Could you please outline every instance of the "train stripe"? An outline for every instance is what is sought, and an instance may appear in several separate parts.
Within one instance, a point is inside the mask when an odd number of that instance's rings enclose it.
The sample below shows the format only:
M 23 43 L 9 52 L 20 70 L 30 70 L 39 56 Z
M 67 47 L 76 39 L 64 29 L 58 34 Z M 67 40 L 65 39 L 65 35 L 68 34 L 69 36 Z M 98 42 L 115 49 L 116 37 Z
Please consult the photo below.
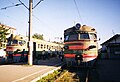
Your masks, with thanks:
M 72 50 L 83 49 L 87 49 L 89 47 L 87 46 L 83 46 L 75 45 L 73 46 L 69 46 L 69 49 Z
M 13 56 L 21 56 L 21 54 L 13 54 Z M 24 54 L 24 56 L 27 56 L 27 54 Z M 5 55 L 8 56 L 8 54 Z
M 75 58 L 75 55 L 77 54 L 64 54 L 64 57 L 67 58 Z
M 84 57 L 82 58 L 96 58 L 98 56 L 94 55 L 88 54 L 90 55 L 86 54 L 81 55 Z M 77 54 L 64 54 L 64 57 L 67 58 L 75 58 L 75 55 Z

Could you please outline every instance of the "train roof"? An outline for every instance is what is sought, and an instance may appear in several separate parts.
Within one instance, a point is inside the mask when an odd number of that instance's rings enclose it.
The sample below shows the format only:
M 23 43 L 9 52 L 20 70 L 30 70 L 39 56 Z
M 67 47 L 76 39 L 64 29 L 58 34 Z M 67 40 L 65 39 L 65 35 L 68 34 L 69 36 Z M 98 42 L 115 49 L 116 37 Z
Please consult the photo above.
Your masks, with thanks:
M 75 29 L 77 28 L 74 26 L 65 30 L 64 31 L 65 35 L 66 33 L 79 32 L 92 32 L 96 33 L 96 29 L 92 27 L 84 25 L 82 26 L 80 26 L 79 29 Z
M 62 44 L 51 42 L 47 41 L 34 38 L 32 38 L 31 41 L 34 42 L 40 43 L 43 44 L 56 45 L 60 45 Z M 13 40 L 23 40 L 28 41 L 28 37 L 19 35 L 15 35 L 14 37 L 13 35 Z

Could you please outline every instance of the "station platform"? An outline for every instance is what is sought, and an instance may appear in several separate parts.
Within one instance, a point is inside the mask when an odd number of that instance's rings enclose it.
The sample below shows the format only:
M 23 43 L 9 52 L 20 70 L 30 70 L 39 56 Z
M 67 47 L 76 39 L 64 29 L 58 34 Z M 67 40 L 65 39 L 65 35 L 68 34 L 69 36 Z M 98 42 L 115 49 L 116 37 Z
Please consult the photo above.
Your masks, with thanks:
M 35 82 L 41 78 L 45 76 L 49 73 L 51 73 L 55 70 L 59 69 L 60 68 L 62 63 L 60 59 L 58 57 L 54 57 L 49 59 L 43 60 L 39 60 L 35 62 L 37 62 L 36 64 L 31 66 L 24 64 L 19 63 L 10 65 L 1 65 L 0 68 L 0 74 L 1 72 L 0 77 L 0 82 Z

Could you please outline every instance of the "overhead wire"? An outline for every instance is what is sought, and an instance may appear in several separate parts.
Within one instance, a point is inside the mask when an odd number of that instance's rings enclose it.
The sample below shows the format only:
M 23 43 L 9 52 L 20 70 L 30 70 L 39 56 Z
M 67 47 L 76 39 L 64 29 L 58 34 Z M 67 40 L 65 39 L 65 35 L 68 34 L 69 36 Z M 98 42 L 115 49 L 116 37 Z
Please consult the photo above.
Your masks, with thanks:
M 19 6 L 23 4 L 16 4 L 14 5 L 13 5 L 1 8 L 1 10 L 2 10 L 12 7 Z
M 48 28 L 49 25 L 42 21 L 36 16 L 33 14 L 31 15 L 35 18 L 41 23 L 41 22 L 47 25 Z M 21 4 L 23 4 L 26 9 L 27 7 L 28 11 L 30 9 L 20 0 L 19 0 Z M 38 5 L 39 5 L 41 1 L 42 1 L 44 0 L 40 0 L 32 9 L 33 9 Z
M 13 5 L 1 8 L 1 10 L 2 10 L 12 7 L 18 6 L 22 5 L 29 10 L 29 9 L 21 0 L 17 0 L 21 3 L 17 4 L 16 4 L 12 2 L 9 0 L 9 2 L 13 4 Z M 42 21 L 37 17 L 33 14 L 34 19 L 35 17 L 41 24 L 41 22 L 45 24 L 43 25 L 47 25 L 47 27 L 51 26 Z M 40 3 L 40 2 L 44 0 L 40 0 L 33 8 L 33 9 L 37 7 Z M 8 15 L 7 17 L 9 17 Z
M 78 13 L 78 15 L 83 25 L 83 21 L 81 16 L 77 5 L 76 0 L 73 0 L 76 7 L 76 9 Z
M 40 2 L 44 1 L 42 0 L 41 0 L 31 9 L 34 9 L 38 4 L 39 6 Z
M 5 7 L 1 8 L 0 9 L 1 10 L 7 10 L 5 9 L 9 8 L 22 5 L 21 3 L 16 4 L 9 0 L 8 1 L 13 5 Z M 0 13 L 2 15 L 4 15 L 4 17 L 7 17 L 4 19 L 8 20 L 6 19 L 7 18 L 13 19 L 13 20 L 10 21 L 14 21 L 16 24 L 18 20 L 20 23 L 24 23 L 25 22 L 21 21 L 20 20 L 10 16 L 9 17 L 7 13 L 7 15 Z
M 20 0 L 18 0 L 23 6 L 29 10 L 29 8 Z

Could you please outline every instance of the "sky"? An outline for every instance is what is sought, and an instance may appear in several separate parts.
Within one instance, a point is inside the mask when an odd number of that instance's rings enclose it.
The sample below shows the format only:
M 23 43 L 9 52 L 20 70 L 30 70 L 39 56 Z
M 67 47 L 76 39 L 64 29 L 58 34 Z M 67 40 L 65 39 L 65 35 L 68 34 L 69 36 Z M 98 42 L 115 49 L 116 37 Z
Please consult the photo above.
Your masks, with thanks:
M 79 23 L 82 25 L 87 25 L 93 27 L 97 30 L 98 36 L 98 38 L 100 38 L 99 44 L 103 43 L 104 42 L 114 35 L 116 34 L 120 34 L 120 0 L 43 0 L 42 2 L 33 9 L 33 19 L 32 34 L 36 33 L 41 34 L 43 34 L 45 39 L 47 40 L 54 41 L 52 40 L 59 41 L 59 39 L 54 37 L 63 37 L 64 31 L 66 29 L 73 26 L 77 23 Z M 13 27 L 17 29 L 17 34 L 25 35 L 28 34 L 28 30 L 29 24 L 28 25 L 29 16 L 29 12 L 27 8 L 26 8 L 22 5 L 11 7 L 8 6 L 12 6 L 16 4 L 20 4 L 19 0 L 0 0 L 0 18 L 0 22 L 8 26 Z M 28 7 L 29 7 L 29 0 L 20 0 Z M 37 2 L 41 1 L 39 0 L 33 0 L 33 6 L 35 6 Z M 6 7 L 10 7 L 6 9 L 1 9 Z M 76 8 L 75 1 L 77 5 L 77 7 Z

